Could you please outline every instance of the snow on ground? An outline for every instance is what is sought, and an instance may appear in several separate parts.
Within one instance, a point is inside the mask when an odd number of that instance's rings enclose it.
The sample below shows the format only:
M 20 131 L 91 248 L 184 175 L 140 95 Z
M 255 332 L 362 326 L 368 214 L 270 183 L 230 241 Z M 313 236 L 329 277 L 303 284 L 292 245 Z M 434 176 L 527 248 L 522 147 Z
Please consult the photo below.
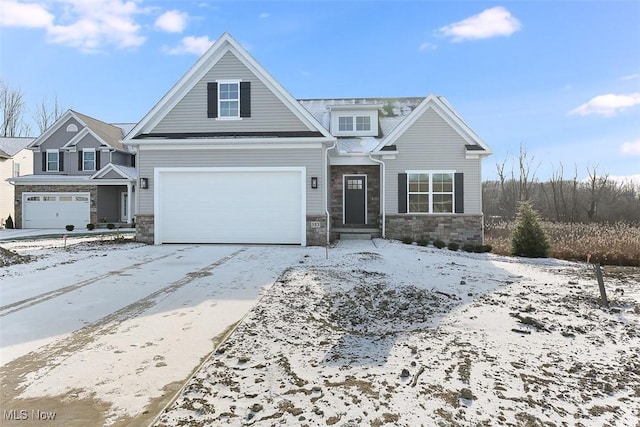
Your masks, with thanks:
M 640 426 L 640 270 L 630 268 L 619 275 L 613 267 L 604 271 L 611 304 L 608 309 L 600 305 L 597 282 L 587 265 L 547 259 L 529 260 L 418 247 L 379 239 L 372 242 L 346 241 L 329 250 L 329 260 L 314 255 L 292 264 L 230 336 L 187 383 L 173 404 L 156 420 L 155 426 L 255 425 L 432 426 L 510 425 L 515 426 Z
M 260 247 L 216 245 L 182 245 L 148 246 L 109 236 L 70 237 L 65 242 L 61 237 L 1 243 L 2 247 L 19 255 L 29 262 L 11 265 L 0 269 L 0 375 L 2 388 L 1 405 L 3 410 L 26 411 L 44 410 L 56 412 L 55 422 L 46 422 L 51 426 L 143 425 L 155 416 L 189 376 L 211 352 L 227 330 L 244 316 L 287 267 L 298 262 L 308 250 L 297 247 Z M 15 261 L 15 256 L 10 254 L 4 260 Z M 19 425 L 29 425 L 30 418 Z

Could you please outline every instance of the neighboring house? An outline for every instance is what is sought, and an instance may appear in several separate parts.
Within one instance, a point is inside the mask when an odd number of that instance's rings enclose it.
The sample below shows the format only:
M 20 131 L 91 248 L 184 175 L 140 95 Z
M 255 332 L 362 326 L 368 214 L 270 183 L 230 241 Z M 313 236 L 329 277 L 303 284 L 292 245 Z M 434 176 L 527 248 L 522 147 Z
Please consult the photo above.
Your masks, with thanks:
M 14 187 L 6 180 L 24 175 L 33 173 L 33 153 L 26 148 L 35 138 L 28 138 L 0 137 L 0 227 L 4 227 L 6 220 L 10 215 L 15 223 L 15 206 Z
M 465 123 L 444 98 L 431 95 L 425 98 L 379 99 L 296 100 L 276 81 L 226 32 L 214 44 L 133 129 L 123 140 L 124 145 L 135 147 L 140 184 L 138 197 L 137 232 L 139 240 L 157 243 L 279 243 L 309 245 L 322 245 L 342 233 L 363 233 L 390 238 L 439 239 L 464 243 L 481 243 L 483 239 L 483 220 L 481 196 L 481 160 L 492 152 Z
M 33 174 L 10 179 L 15 186 L 15 227 L 28 228 L 62 228 L 69 224 L 83 228 L 89 223 L 112 223 L 133 224 L 135 211 L 135 189 L 137 178 L 134 153 L 120 141 L 133 125 L 111 125 L 74 111 L 69 110 L 27 147 L 33 151 Z

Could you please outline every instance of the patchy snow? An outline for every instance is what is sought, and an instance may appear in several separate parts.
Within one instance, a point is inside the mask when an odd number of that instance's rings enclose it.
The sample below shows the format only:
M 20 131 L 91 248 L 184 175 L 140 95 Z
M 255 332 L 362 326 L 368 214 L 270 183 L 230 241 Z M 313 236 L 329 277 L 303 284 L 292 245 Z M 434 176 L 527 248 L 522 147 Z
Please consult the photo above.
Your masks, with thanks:
M 340 242 L 325 260 L 325 249 L 272 246 L 176 245 L 154 246 L 115 242 L 112 237 L 72 236 L 64 248 L 61 238 L 1 243 L 2 247 L 34 260 L 0 269 L 0 372 L 3 409 L 39 409 L 45 403 L 57 411 L 56 425 L 144 425 L 154 419 L 157 426 L 228 425 L 448 426 L 453 425 L 599 425 L 636 426 L 640 413 L 640 269 L 604 269 L 610 308 L 599 305 L 597 281 L 586 265 L 549 259 L 529 260 L 425 248 L 386 240 Z M 221 339 L 240 320 L 236 330 L 212 353 Z
M 377 239 L 371 242 L 347 241 L 330 250 L 329 261 L 313 256 L 287 271 L 211 358 L 196 372 L 172 406 L 157 421 L 156 426 L 219 425 L 372 425 L 424 426 L 441 425 L 636 425 L 640 416 L 640 288 L 638 269 L 620 279 L 607 276 L 611 308 L 600 307 L 595 278 L 585 265 L 554 260 L 525 260 L 416 247 Z

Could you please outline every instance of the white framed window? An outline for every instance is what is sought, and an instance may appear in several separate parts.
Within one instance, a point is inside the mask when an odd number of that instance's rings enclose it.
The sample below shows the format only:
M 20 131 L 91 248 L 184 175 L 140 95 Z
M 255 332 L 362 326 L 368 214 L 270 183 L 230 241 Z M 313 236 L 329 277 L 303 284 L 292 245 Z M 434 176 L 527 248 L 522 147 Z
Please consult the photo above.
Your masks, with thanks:
M 355 117 L 356 127 L 356 131 L 370 131 L 371 129 L 371 120 L 370 116 L 357 116 Z
M 96 154 L 95 149 L 85 149 L 82 151 L 83 161 L 82 159 L 83 171 L 96 171 Z
M 408 213 L 454 213 L 454 172 L 450 171 L 407 171 L 407 191 Z
M 338 118 L 338 127 L 340 132 L 346 132 L 353 131 L 353 117 L 349 116 L 342 116 Z
M 218 118 L 240 118 L 240 81 L 220 81 L 218 84 Z
M 20 163 L 17 163 L 17 162 L 13 164 L 13 177 L 19 177 L 20 175 Z
M 78 127 L 76 124 L 72 123 L 71 123 L 66 127 L 66 131 L 72 133 L 78 132 Z
M 55 150 L 47 150 L 45 156 L 46 154 L 46 171 L 59 171 L 59 151 Z

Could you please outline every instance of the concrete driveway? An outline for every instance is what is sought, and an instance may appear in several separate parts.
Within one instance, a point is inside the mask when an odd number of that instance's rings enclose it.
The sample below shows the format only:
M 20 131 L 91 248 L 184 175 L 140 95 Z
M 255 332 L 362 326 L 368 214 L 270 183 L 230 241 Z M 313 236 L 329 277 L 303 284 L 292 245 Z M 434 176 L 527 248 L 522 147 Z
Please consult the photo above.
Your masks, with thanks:
M 2 423 L 22 418 L 20 425 L 40 425 L 41 417 L 48 417 L 47 425 L 81 426 L 96 425 L 143 425 L 158 413 L 192 373 L 231 329 L 253 307 L 264 291 L 272 285 L 286 268 L 310 257 L 322 257 L 325 251 L 315 248 L 260 246 L 183 245 L 151 246 L 136 244 L 119 244 L 101 240 L 74 244 L 73 239 L 63 248 L 59 239 L 1 243 L 2 247 L 37 256 L 36 262 L 5 267 L 0 278 L 0 376 L 2 383 L 1 405 L 4 411 Z

